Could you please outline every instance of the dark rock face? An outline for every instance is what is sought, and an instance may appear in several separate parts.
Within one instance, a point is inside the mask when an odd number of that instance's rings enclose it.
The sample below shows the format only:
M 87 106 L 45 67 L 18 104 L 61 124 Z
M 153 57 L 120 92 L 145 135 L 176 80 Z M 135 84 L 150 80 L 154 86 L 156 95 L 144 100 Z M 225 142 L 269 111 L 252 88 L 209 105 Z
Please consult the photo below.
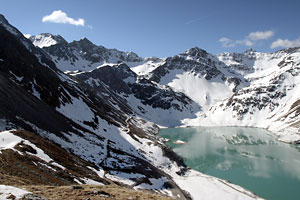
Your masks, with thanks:
M 113 66 L 104 66 L 90 72 L 83 73 L 76 75 L 80 79 L 87 83 L 91 77 L 94 80 L 99 80 L 107 85 L 116 92 L 120 94 L 122 93 L 126 95 L 132 94 L 138 99 L 140 99 L 143 104 L 152 106 L 154 108 L 161 108 L 166 110 L 172 108 L 181 111 L 190 104 L 192 103 L 192 100 L 187 97 L 183 93 L 175 92 L 168 86 L 164 86 L 164 88 L 160 88 L 160 86 L 142 77 L 138 77 L 126 64 L 121 64 Z M 97 87 L 94 83 L 93 87 Z
M 116 92 L 121 93 L 130 94 L 130 89 L 126 83 L 123 80 L 130 77 L 136 78 L 136 74 L 130 70 L 130 69 L 127 65 L 123 64 L 120 64 L 118 68 L 109 66 L 104 66 L 100 68 L 95 70 L 91 73 L 88 72 L 77 75 L 78 78 L 83 80 L 84 81 L 88 80 L 90 78 L 102 81 L 104 83 L 110 87 L 110 88 Z
M 148 80 L 144 78 L 143 78 L 137 81 L 137 83 L 129 84 L 130 87 L 132 92 L 136 98 L 141 99 L 143 104 L 152 106 L 154 108 L 161 108 L 165 110 L 172 108 L 176 110 L 183 111 L 184 108 L 193 103 L 193 101 L 185 95 L 183 93 L 175 92 L 169 87 L 165 86 L 167 87 L 163 89 L 161 89 L 156 85 L 152 83 Z M 180 103 L 176 103 L 176 101 L 178 102 Z
M 55 107 L 59 106 L 59 94 L 64 90 L 59 88 L 60 80 L 57 76 L 51 69 L 40 64 L 38 60 L 35 55 L 30 52 L 15 38 L 9 33 L 0 25 L 1 40 L 0 49 L 0 56 L 4 61 L 0 63 L 0 68 L 2 73 L 7 73 L 11 79 L 28 91 L 33 92 L 34 87 L 39 93 L 40 91 L 41 99 L 46 102 L 46 103 Z M 51 65 L 55 64 L 50 61 L 52 60 L 47 60 L 48 63 L 52 63 Z M 18 80 L 17 77 L 22 78 Z M 68 95 L 65 96 L 68 97 Z M 67 99 L 64 100 L 67 101 Z
M 31 127 L 22 121 L 24 120 L 36 124 L 41 128 L 60 135 L 59 129 L 65 130 L 71 127 L 63 122 L 65 118 L 55 111 L 55 107 L 59 107 L 61 103 L 65 103 L 69 101 L 71 97 L 65 92 L 68 91 L 75 95 L 77 94 L 71 91 L 68 86 L 61 82 L 57 75 L 51 69 L 40 64 L 37 58 L 25 48 L 20 41 L 0 25 L 0 57 L 3 61 L 0 62 L 0 89 L 1 93 L 0 104 L 1 109 L 0 118 L 7 120 L 22 127 Z M 32 95 L 34 88 L 40 95 L 40 100 Z M 56 127 L 52 125 L 56 123 Z M 21 121 L 18 117 L 22 118 Z

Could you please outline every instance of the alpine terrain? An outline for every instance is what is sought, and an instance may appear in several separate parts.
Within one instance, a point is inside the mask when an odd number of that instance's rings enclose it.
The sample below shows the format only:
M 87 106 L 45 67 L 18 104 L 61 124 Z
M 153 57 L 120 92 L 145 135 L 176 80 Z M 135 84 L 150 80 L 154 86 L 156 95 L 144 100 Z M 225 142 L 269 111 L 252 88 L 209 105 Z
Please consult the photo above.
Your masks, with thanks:
M 68 43 L 62 36 L 45 33 L 27 38 L 7 21 L 4 16 L 0 15 L 0 181 L 0 195 L 10 195 L 6 191 L 10 190 L 18 199 L 32 193 L 8 186 L 43 185 L 64 186 L 68 185 L 87 184 L 121 188 L 148 191 L 162 195 L 154 198 L 195 199 L 260 199 L 255 194 L 229 182 L 194 171 L 185 165 L 184 160 L 170 149 L 162 138 L 157 135 L 160 127 L 189 126 L 254 126 L 268 129 L 278 136 L 279 140 L 291 143 L 300 142 L 300 101 L 297 94 L 300 89 L 300 48 L 285 49 L 274 53 L 260 53 L 250 49 L 243 53 L 225 53 L 218 55 L 213 55 L 197 47 L 191 48 L 178 55 L 165 58 L 142 58 L 132 52 L 124 52 L 95 45 L 86 38 Z M 108 194 L 112 198 L 118 199 L 120 194 Z
M 85 38 L 81 40 L 68 43 L 60 36 L 54 36 L 50 34 L 41 34 L 36 36 L 31 36 L 30 40 L 35 44 L 45 50 L 52 59 L 62 71 L 80 79 L 95 88 L 95 84 L 99 79 L 111 88 L 118 88 L 118 92 L 129 104 L 132 109 L 141 117 L 162 126 L 247 126 L 265 128 L 269 130 L 279 137 L 278 139 L 289 143 L 298 142 L 300 138 L 299 119 L 298 114 L 299 98 L 297 94 L 299 79 L 300 47 L 286 49 L 271 53 L 263 53 L 249 49 L 242 53 L 222 53 L 218 55 L 209 54 L 205 50 L 195 47 L 175 56 L 164 58 L 141 58 L 131 52 L 122 52 L 94 45 Z M 169 93 L 166 97 L 158 96 L 159 92 L 151 88 L 163 89 Z M 108 71 L 114 72 L 113 78 L 108 75 Z M 84 48 L 89 45 L 92 48 Z M 149 89 L 145 90 L 146 84 Z M 175 96 L 171 97 L 172 92 Z

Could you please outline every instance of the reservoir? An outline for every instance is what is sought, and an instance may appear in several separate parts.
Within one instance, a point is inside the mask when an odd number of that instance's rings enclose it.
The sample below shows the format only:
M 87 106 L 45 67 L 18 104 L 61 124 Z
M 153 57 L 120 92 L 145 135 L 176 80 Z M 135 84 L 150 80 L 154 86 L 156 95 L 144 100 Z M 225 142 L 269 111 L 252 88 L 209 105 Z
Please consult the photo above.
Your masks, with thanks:
M 287 144 L 280 142 L 266 130 L 255 128 L 229 127 L 196 127 L 192 128 L 174 128 L 162 129 L 159 135 L 170 140 L 166 143 L 172 147 L 174 151 L 183 157 L 188 166 L 203 173 L 224 179 L 248 189 L 263 198 L 273 200 L 278 200 L 287 199 L 291 200 L 300 198 L 300 146 Z

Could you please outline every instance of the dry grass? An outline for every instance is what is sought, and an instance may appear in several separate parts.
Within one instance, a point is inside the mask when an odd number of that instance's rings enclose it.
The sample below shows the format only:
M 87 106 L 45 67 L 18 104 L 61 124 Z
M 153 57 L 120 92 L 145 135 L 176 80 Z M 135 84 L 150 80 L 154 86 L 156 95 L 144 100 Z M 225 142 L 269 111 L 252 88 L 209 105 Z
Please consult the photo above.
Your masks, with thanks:
M 61 148 L 57 145 L 33 133 L 19 130 L 20 131 L 14 131 L 14 134 L 27 140 L 34 144 L 41 149 L 55 161 L 66 168 L 65 170 L 43 160 L 36 156 L 33 148 L 23 143 L 17 144 L 14 148 L 18 150 L 17 152 L 11 149 L 2 150 L 0 154 L 0 183 L 11 185 L 69 185 L 76 184 L 74 178 L 80 179 L 81 178 L 88 178 L 101 183 L 107 183 L 107 181 L 99 177 L 94 171 L 90 170 L 87 166 L 98 168 L 93 164 L 85 161 Z M 9 178 L 1 178 L 5 176 Z M 15 176 L 17 178 L 14 182 Z M 22 151 L 22 154 L 18 153 Z
M 38 185 L 30 186 L 18 186 L 21 188 L 25 188 L 25 189 L 50 200 L 89 200 L 87 199 L 94 200 L 104 200 L 108 199 L 123 200 L 164 200 L 171 200 L 172 198 L 165 196 L 151 193 L 147 191 L 141 192 L 143 191 L 136 191 L 132 189 L 121 187 L 115 184 L 111 184 L 106 186 L 86 185 L 80 185 L 81 189 L 73 189 L 73 186 L 36 186 Z M 109 196 L 104 195 L 106 192 Z M 74 186 L 78 188 L 78 185 Z

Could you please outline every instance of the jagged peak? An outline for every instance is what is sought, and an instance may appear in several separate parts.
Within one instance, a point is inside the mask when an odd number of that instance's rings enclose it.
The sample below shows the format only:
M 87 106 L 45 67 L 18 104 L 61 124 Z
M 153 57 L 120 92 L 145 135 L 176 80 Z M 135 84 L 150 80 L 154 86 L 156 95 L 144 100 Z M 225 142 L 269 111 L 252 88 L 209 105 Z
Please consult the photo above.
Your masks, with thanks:
M 84 37 L 83 38 L 79 40 L 79 42 L 84 43 L 86 43 L 94 45 L 88 38 Z
M 46 47 L 47 47 L 60 43 L 66 44 L 67 42 L 63 37 L 59 35 L 55 35 L 48 33 L 41 33 L 41 34 L 30 36 L 29 38 L 35 46 L 37 46 L 41 48 Z
M 206 51 L 196 46 L 195 47 L 187 49 L 183 54 L 187 54 L 193 56 L 199 55 L 200 53 L 200 55 L 205 54 L 205 55 L 208 54 Z
M 257 51 L 251 48 L 249 48 L 242 53 L 247 54 L 252 54 L 257 52 Z
M 40 34 L 33 36 L 36 37 L 40 37 L 38 36 L 42 37 L 40 36 L 49 37 L 53 37 L 54 35 L 50 33 L 40 33 Z
M 67 41 L 60 35 L 54 35 L 50 33 L 39 33 L 41 34 L 31 36 L 32 38 L 43 37 L 50 37 L 57 40 Z
M 84 49 L 85 47 L 92 48 L 98 46 L 96 45 L 90 41 L 90 40 L 85 37 L 83 37 L 83 38 L 77 41 L 75 40 L 70 43 L 71 46 L 83 47 Z
M 126 55 L 131 56 L 133 56 L 138 57 L 138 56 L 135 52 L 131 51 L 127 51 L 126 53 L 125 51 Z
M 126 56 L 133 58 L 139 59 L 142 60 L 142 59 L 137 53 L 130 51 L 126 52 L 125 51 Z
M 228 57 L 245 56 L 252 56 L 250 57 L 257 55 L 255 54 L 260 53 L 255 50 L 251 48 L 246 49 L 244 52 L 236 53 L 238 52 L 223 52 L 216 55 L 218 57 L 226 57 L 230 56 Z

